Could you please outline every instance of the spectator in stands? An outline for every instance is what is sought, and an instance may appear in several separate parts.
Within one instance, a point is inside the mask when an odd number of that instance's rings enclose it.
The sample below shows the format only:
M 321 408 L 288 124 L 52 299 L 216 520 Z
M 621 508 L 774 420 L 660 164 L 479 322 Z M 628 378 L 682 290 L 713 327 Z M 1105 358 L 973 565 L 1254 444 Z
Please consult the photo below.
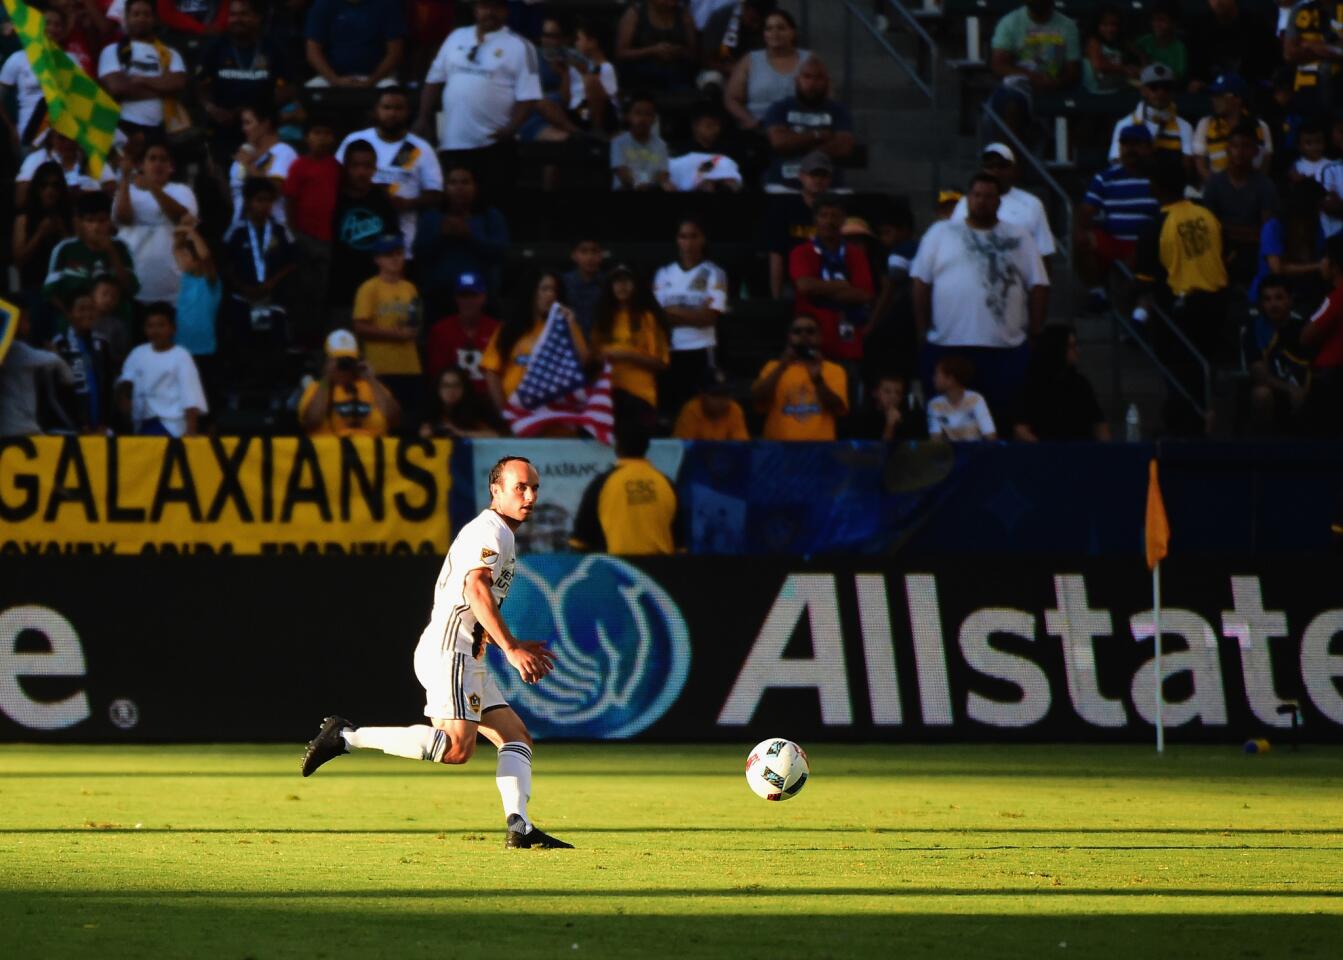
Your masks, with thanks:
M 775 300 L 783 297 L 785 280 L 787 276 L 787 259 L 795 245 L 811 240 L 815 232 L 815 205 L 818 198 L 828 192 L 833 179 L 833 165 L 829 157 L 820 151 L 813 151 L 800 161 L 798 176 L 802 188 L 800 192 L 784 194 L 771 198 L 768 202 L 765 230 L 765 245 L 768 250 L 771 295 Z
M 1016 187 L 1019 171 L 1014 154 L 1010 147 L 1002 143 L 992 143 L 984 148 L 981 158 L 981 170 L 998 179 L 1003 189 L 998 211 L 999 220 L 1022 227 L 1030 234 L 1041 257 L 1048 257 L 1056 252 L 1056 244 L 1044 206 L 1036 195 Z M 963 220 L 968 212 L 967 200 L 963 196 L 957 203 L 952 218 Z
M 336 143 L 335 132 L 329 120 L 317 116 L 309 120 L 305 136 L 306 153 L 296 158 L 290 166 L 282 189 L 289 227 L 304 267 L 295 279 L 294 302 L 294 319 L 299 342 L 306 345 L 318 342 L 327 325 L 326 307 L 333 247 L 333 225 L 342 179 L 342 166 L 333 156 Z
M 1122 129 L 1119 139 L 1119 163 L 1094 175 L 1079 208 L 1078 252 L 1077 265 L 1079 273 L 1091 286 L 1089 304 L 1093 312 L 1103 310 L 1108 302 L 1107 282 L 1112 265 L 1120 262 L 1132 268 L 1138 237 L 1160 212 L 1148 175 L 1152 152 L 1152 135 L 1146 125 L 1136 124 Z
M 241 111 L 244 106 L 277 102 L 282 90 L 287 91 L 294 81 L 294 73 L 284 46 L 273 37 L 263 34 L 262 27 L 265 10 L 261 0 L 230 0 L 226 5 L 228 20 L 226 33 L 212 38 L 203 51 L 197 75 L 199 101 L 207 116 L 213 155 L 220 161 L 233 156 L 243 140 Z
M 884 251 L 884 261 L 879 263 L 880 285 L 871 311 L 868 331 L 864 339 L 863 382 L 874 384 L 887 375 L 898 372 L 906 386 L 916 370 L 918 349 L 912 309 L 912 291 L 909 270 L 919 246 L 909 202 L 896 202 L 878 216 L 877 233 Z
M 704 370 L 698 393 L 685 402 L 676 418 L 672 434 L 677 439 L 708 441 L 745 441 L 750 439 L 742 407 L 730 397 L 726 378 L 720 369 L 709 367 Z
M 618 23 L 615 56 L 622 81 L 626 86 L 644 87 L 665 92 L 683 92 L 693 89 L 697 66 L 697 47 L 695 27 L 689 13 L 678 0 L 641 0 L 628 8 Z
M 1317 119 L 1312 119 L 1303 123 L 1297 131 L 1298 147 L 1300 155 L 1294 162 L 1288 175 L 1289 180 L 1305 178 L 1321 182 L 1324 168 L 1333 162 L 1325 155 L 1326 145 L 1326 135 L 1324 125 Z
M 1343 53 L 1339 46 L 1340 34 L 1335 13 L 1329 5 L 1321 0 L 1303 0 L 1292 8 L 1282 40 L 1282 59 L 1295 67 L 1293 88 L 1297 102 L 1321 112 L 1326 111 L 1331 103 Z
M 772 10 L 764 20 L 764 48 L 752 51 L 740 59 L 733 68 L 723 96 L 723 105 L 744 131 L 758 128 L 772 104 L 789 97 L 796 90 L 796 77 L 803 63 L 811 57 L 810 52 L 797 47 L 798 33 L 796 24 L 791 15 L 784 10 Z
M 446 175 L 443 201 L 440 207 L 424 210 L 420 216 L 416 242 L 419 286 L 428 310 L 435 316 L 444 312 L 460 275 L 470 273 L 483 280 L 492 296 L 498 296 L 503 264 L 510 238 L 507 221 L 499 210 L 482 202 L 475 177 L 470 168 L 460 163 L 450 163 Z
M 181 437 L 198 435 L 200 418 L 210 411 L 196 367 L 188 350 L 174 344 L 175 324 L 174 310 L 169 304 L 157 302 L 149 305 L 145 311 L 144 330 L 146 341 L 133 349 L 126 360 L 116 386 L 117 403 L 123 415 L 129 417 L 136 435 Z
M 298 403 L 297 413 L 301 428 L 309 436 L 352 436 L 385 437 L 399 425 L 400 411 L 395 398 L 366 362 L 360 360 L 357 340 L 349 330 L 337 329 L 328 334 L 325 343 L 326 364 L 322 378 L 308 383 Z
M 657 377 L 665 372 L 669 365 L 669 333 L 668 320 L 646 281 L 626 265 L 617 265 L 607 276 L 592 332 L 591 345 L 593 362 L 604 361 L 611 366 L 612 398 L 616 419 L 633 418 L 650 431 L 655 423 L 658 406 Z
M 765 364 L 751 389 L 752 400 L 758 412 L 766 416 L 762 438 L 768 440 L 799 441 L 833 441 L 837 437 L 836 421 L 847 414 L 849 389 L 843 367 L 826 359 L 819 346 L 821 334 L 819 324 L 812 316 L 796 315 L 790 328 L 787 344 L 780 357 Z
M 71 286 L 93 281 L 95 277 L 106 275 L 116 279 L 125 303 L 139 292 L 140 284 L 131 252 L 124 239 L 114 238 L 111 216 L 112 200 L 104 193 L 86 193 L 78 196 L 75 202 L 75 236 L 59 242 L 53 250 L 43 291 L 44 295 L 67 302 Z M 123 314 L 129 320 L 129 312 L 123 308 Z
M 39 142 L 39 133 L 48 128 L 46 104 L 40 83 L 24 49 L 20 48 L 9 54 L 0 66 L 0 111 L 15 143 L 23 149 Z M 43 15 L 44 36 L 53 44 L 60 48 L 69 30 L 64 10 L 52 6 Z M 10 119 L 9 112 L 12 94 L 17 108 L 14 118 Z
M 673 485 L 646 459 L 650 434 L 638 424 L 617 419 L 615 427 L 616 466 L 593 479 L 581 498 L 569 544 L 574 550 L 622 555 L 672 555 L 681 545 L 677 497 Z
M 918 339 L 927 341 L 920 355 L 923 383 L 932 383 L 936 362 L 950 352 L 971 359 L 978 372 L 978 385 L 992 408 L 1001 412 L 1013 410 L 1024 382 L 1029 355 L 1028 334 L 1042 330 L 1048 304 L 1049 280 L 1033 240 L 1021 227 L 1001 222 L 997 216 L 1001 186 L 994 177 L 979 172 L 970 182 L 967 219 L 938 222 L 925 233 L 909 272 L 914 279 L 913 304 Z
M 716 103 L 705 102 L 695 105 L 691 113 L 692 139 L 669 163 L 669 177 L 673 188 L 679 191 L 720 192 L 739 192 L 742 186 L 742 173 L 736 160 L 731 156 L 722 140 L 723 121 Z
M 1122 35 L 1122 14 L 1119 8 L 1110 4 L 1100 6 L 1094 17 L 1094 27 L 1088 34 L 1084 47 L 1082 79 L 1084 89 L 1095 95 L 1107 95 L 1127 91 L 1130 81 L 1137 79 L 1141 69 L 1126 61 L 1125 51 L 1128 45 Z
M 935 395 L 927 407 L 929 439 L 955 442 L 996 441 L 997 429 L 985 397 L 968 387 L 974 378 L 975 368 L 972 361 L 958 353 L 940 356 L 934 368 L 933 381 Z
M 561 142 L 581 131 L 568 114 L 572 80 L 569 70 L 568 50 L 572 49 L 571 38 L 567 28 L 558 15 L 548 14 L 542 22 L 538 63 L 538 77 L 542 93 L 516 135 L 519 142 Z
M 491 400 L 496 411 L 502 412 L 508 399 L 513 395 L 525 374 L 532 349 L 543 330 L 552 307 L 559 302 L 582 363 L 587 363 L 587 340 L 578 326 L 573 313 L 562 301 L 564 286 L 563 279 L 555 272 L 547 271 L 540 274 L 533 283 L 523 288 L 530 291 L 530 296 L 517 298 L 515 308 L 491 339 L 481 360 L 481 368 L 485 374 Z
M 152 141 L 145 149 L 138 170 L 129 153 L 124 159 L 114 205 L 114 215 L 119 227 L 119 235 L 127 243 L 133 256 L 140 287 L 136 297 L 143 303 L 159 301 L 176 302 L 180 275 L 172 255 L 173 228 L 187 216 L 194 218 L 199 214 L 195 194 L 188 185 L 171 181 L 174 170 L 173 160 L 166 143 Z
M 1281 54 L 1273 24 L 1263 15 L 1238 0 L 1207 0 L 1207 8 L 1188 24 L 1187 36 L 1198 39 L 1190 48 L 1191 93 L 1201 89 L 1221 74 L 1237 74 L 1252 83 L 1263 83 L 1269 80 Z
M 348 326 L 354 295 L 360 284 L 378 272 L 371 252 L 378 238 L 400 231 L 400 218 L 382 186 L 375 184 L 377 157 L 373 144 L 363 139 L 347 140 L 345 146 L 343 183 L 337 199 L 333 223 L 330 280 L 328 299 L 333 311 L 332 323 L 336 326 Z
M 404 56 L 406 29 L 403 4 L 397 0 L 315 0 L 308 11 L 305 29 L 305 53 L 308 64 L 315 74 L 308 82 L 309 87 L 340 87 L 361 89 L 394 85 L 396 73 Z
M 113 419 L 112 389 L 116 374 L 108 341 L 94 330 L 97 310 L 90 286 L 75 293 L 67 311 L 67 323 L 65 331 L 57 335 L 52 342 L 52 350 L 65 362 L 74 376 L 64 405 L 74 429 L 81 434 L 106 432 Z
M 875 293 L 869 263 L 863 245 L 845 240 L 842 233 L 846 212 L 842 201 L 834 194 L 817 199 L 815 206 L 815 234 L 809 242 L 796 245 L 789 255 L 789 275 L 796 292 L 795 314 L 811 317 L 820 327 L 822 348 L 826 358 L 843 366 L 850 389 L 855 389 L 863 353 L 863 337 L 867 331 L 868 310 Z
M 428 72 L 421 96 L 417 128 L 425 137 L 432 137 L 433 115 L 440 108 L 445 116 L 440 144 L 452 160 L 466 163 L 475 173 L 484 194 L 492 203 L 513 186 L 516 155 L 513 139 L 542 97 L 536 52 L 529 41 L 505 27 L 507 8 L 503 0 L 477 0 L 474 7 L 475 24 L 452 31 L 444 42 Z
M 590 21 L 580 20 L 575 29 L 574 49 L 569 52 L 570 99 L 568 109 L 571 118 L 581 130 L 599 135 L 611 133 L 618 127 L 619 101 L 619 84 L 616 70 L 604 52 L 597 28 Z
M 831 86 L 829 74 L 823 62 L 813 54 L 801 65 L 796 76 L 794 94 L 771 105 L 760 122 L 769 139 L 773 157 L 765 178 L 766 189 L 775 192 L 782 190 L 795 191 L 802 189 L 799 180 L 800 160 L 818 150 L 836 162 L 852 157 L 856 145 L 851 117 L 844 105 L 830 98 Z M 842 179 L 837 174 L 832 177 L 832 186 L 842 185 Z
M 898 443 L 926 438 L 926 419 L 917 416 L 907 408 L 907 382 L 904 377 L 896 374 L 883 374 L 876 379 L 866 396 L 863 408 L 854 418 L 848 434 L 857 439 L 879 440 L 888 443 Z
M 288 280 L 298 268 L 295 248 L 286 229 L 271 215 L 278 192 L 272 180 L 254 177 L 243 184 L 244 215 L 231 229 L 224 240 L 226 255 L 221 268 L 230 288 L 224 322 L 229 348 L 232 386 L 249 390 L 269 390 L 279 385 L 282 354 L 285 346 L 289 295 Z
M 1193 150 L 1195 166 L 1199 182 L 1206 185 L 1211 175 L 1224 171 L 1229 163 L 1228 146 L 1232 131 L 1243 124 L 1248 124 L 1254 132 L 1256 149 L 1252 164 L 1255 169 L 1267 173 L 1272 167 L 1273 140 L 1269 128 L 1264 121 L 1251 116 L 1246 106 L 1248 91 L 1245 82 L 1236 75 L 1222 75 L 1217 77 L 1208 89 L 1213 98 L 1214 113 L 1200 120 L 1193 136 Z
M 1335 236 L 1328 241 L 1326 249 L 1332 290 L 1311 317 L 1300 338 L 1301 346 L 1314 353 L 1311 365 L 1311 381 L 1307 399 L 1306 418 L 1314 433 L 1323 436 L 1338 437 L 1343 427 L 1343 358 L 1343 238 Z
M 130 331 L 127 321 L 123 316 L 123 299 L 121 289 L 115 277 L 106 273 L 93 278 L 92 289 L 96 312 L 94 328 L 110 345 L 113 369 L 119 371 L 130 348 Z
M 990 104 L 1019 139 L 1028 134 L 1027 126 L 1031 120 L 1033 99 L 1035 94 L 1064 92 L 1075 87 L 1080 79 L 1081 48 L 1077 26 L 1073 20 L 1055 11 L 1053 0 L 1031 0 L 999 20 L 992 38 L 991 70 L 1001 82 L 991 98 Z
M 385 186 L 387 195 L 400 217 L 400 231 L 404 240 L 408 259 L 414 259 L 419 211 L 437 208 L 443 199 L 442 169 L 431 145 L 408 130 L 409 112 L 409 97 L 405 89 L 390 87 L 379 92 L 374 114 L 376 126 L 348 134 L 335 155 L 343 163 L 346 149 L 356 140 L 363 140 L 374 148 L 377 165 L 373 182 Z
M 20 290 L 31 295 L 40 296 L 53 250 L 64 240 L 74 235 L 72 194 L 60 165 L 54 162 L 45 162 L 34 171 L 24 201 L 18 204 L 18 211 L 13 224 L 11 251 L 13 262 L 19 272 Z
M 248 179 L 259 177 L 274 181 L 278 197 L 271 214 L 278 223 L 288 225 L 283 191 L 289 170 L 298 157 L 297 152 L 290 146 L 279 139 L 276 130 L 277 118 L 274 106 L 269 102 L 249 104 L 240 110 L 241 127 L 245 140 L 236 153 L 229 169 L 229 183 L 233 206 L 233 221 L 237 222 L 242 216 L 242 185 Z
M 1141 89 L 1142 101 L 1133 113 L 1118 120 L 1115 125 L 1109 155 L 1111 162 L 1119 160 L 1119 134 L 1125 127 L 1144 124 L 1152 135 L 1154 153 L 1168 153 L 1181 155 L 1192 173 L 1193 133 L 1191 125 L 1177 114 L 1173 99 L 1173 74 L 1163 63 L 1154 63 L 1144 68 L 1141 74 Z
M 76 192 L 90 192 L 102 189 L 110 193 L 115 188 L 116 174 L 112 163 L 105 163 L 99 176 L 93 177 L 84 154 L 75 141 L 52 130 L 48 130 L 39 148 L 35 149 L 25 157 L 15 176 L 15 207 L 24 207 L 29 185 L 39 167 L 48 164 L 56 164 L 70 190 Z
M 224 30 L 228 20 L 229 4 L 218 0 L 156 0 L 156 9 L 163 28 L 171 34 L 192 38 L 207 35 L 217 35 Z M 98 4 L 102 0 L 92 0 Z
M 1071 326 L 1056 325 L 1044 328 L 1034 343 L 1021 412 L 1015 427 L 1015 439 L 1029 442 L 1048 441 L 1111 440 L 1111 431 L 1097 400 L 1092 384 L 1078 368 L 1079 355 L 1077 333 Z
M 197 367 L 207 398 L 217 398 L 219 375 L 217 367 L 217 322 L 223 296 L 223 287 L 213 255 L 209 245 L 188 217 L 174 229 L 173 254 L 181 276 L 176 311 L 177 328 L 175 342 L 190 353 Z
M 481 366 L 483 356 L 500 323 L 486 312 L 487 289 L 482 274 L 466 272 L 459 277 L 455 286 L 456 313 L 438 320 L 429 330 L 426 343 L 426 363 L 430 380 L 436 382 L 440 374 L 450 368 L 460 371 L 475 394 L 488 399 L 488 384 Z
M 457 367 L 448 367 L 441 370 L 433 380 L 435 386 L 430 415 L 420 427 L 420 436 L 427 439 L 437 437 L 450 437 L 458 439 L 499 437 L 501 433 L 493 424 L 494 417 L 488 416 L 488 410 L 482 408 L 479 396 L 472 390 L 466 373 Z
M 662 380 L 661 389 L 664 412 L 673 417 L 703 383 L 705 372 L 715 365 L 716 325 L 727 309 L 728 279 L 725 271 L 706 257 L 707 236 L 701 222 L 688 216 L 679 223 L 676 239 L 677 260 L 659 268 L 654 276 L 653 291 L 671 326 L 669 366 Z
M 382 381 L 396 398 L 401 411 L 403 430 L 417 430 L 422 411 L 423 373 L 417 344 L 420 337 L 421 306 L 417 288 L 405 276 L 405 251 L 398 235 L 393 233 L 380 238 L 372 249 L 378 273 L 363 283 L 356 291 L 353 308 L 353 329 L 360 341 L 365 360 L 379 375 Z
M 49 376 L 55 376 L 61 385 L 68 387 L 74 383 L 73 373 L 56 353 L 30 346 L 27 339 L 31 332 L 27 313 L 19 313 L 18 328 L 8 350 L 0 361 L 0 437 L 30 436 L 43 433 L 39 417 L 39 383 Z
M 1173 0 L 1160 0 L 1151 7 L 1148 15 L 1151 32 L 1140 37 L 1134 42 L 1142 67 L 1155 63 L 1162 63 L 1170 69 L 1175 86 L 1182 90 L 1187 86 L 1189 77 L 1189 59 L 1187 47 L 1177 33 L 1179 21 L 1179 5 Z
M 153 0 L 127 0 L 124 25 L 127 39 L 103 47 L 98 60 L 98 77 L 108 92 L 121 106 L 120 128 L 130 136 L 182 132 L 190 127 L 190 117 L 176 97 L 186 89 L 188 79 L 184 63 L 179 53 L 162 43 L 156 36 L 157 18 Z
M 1264 226 L 1276 213 L 1277 195 L 1271 180 L 1255 168 L 1255 157 L 1259 147 L 1255 126 L 1249 122 L 1243 122 L 1232 131 L 1228 142 L 1226 170 L 1212 175 L 1204 190 L 1203 203 L 1220 220 L 1228 261 L 1228 271 L 1233 282 L 1248 285 L 1255 274 L 1259 260 L 1259 239 Z
M 1258 247 L 1258 271 L 1249 290 L 1249 303 L 1256 304 L 1262 300 L 1260 288 L 1266 276 L 1275 275 L 1289 285 L 1293 301 L 1300 303 L 1316 303 L 1326 295 L 1328 267 L 1325 257 L 1325 238 L 1320 219 L 1323 190 L 1314 179 L 1302 179 L 1290 184 L 1281 210 L 1262 225 Z
M 1186 175 L 1183 164 L 1170 155 L 1154 160 L 1153 190 L 1162 209 L 1159 217 L 1138 241 L 1135 275 L 1149 297 L 1168 313 L 1179 328 L 1204 357 L 1213 357 L 1226 332 L 1227 317 L 1225 292 L 1228 281 L 1224 263 L 1221 225 L 1213 213 L 1185 198 Z M 1165 365 L 1195 399 L 1204 396 L 1205 384 L 1201 367 L 1187 349 L 1158 326 L 1153 332 L 1154 341 Z M 1163 412 L 1167 430 L 1173 435 L 1203 435 L 1209 425 L 1174 388 L 1168 390 Z
M 580 234 L 571 251 L 571 260 L 575 267 L 563 276 L 565 296 L 564 300 L 574 312 L 578 323 L 585 337 L 590 337 L 604 282 L 601 266 L 606 254 L 600 241 L 591 235 Z
M 669 174 L 669 156 L 665 141 L 653 130 L 658 118 L 655 102 L 649 95 L 636 94 L 630 100 L 626 117 L 627 130 L 611 140 L 610 157 L 613 190 L 672 190 Z
M 765 35 L 768 15 L 774 12 L 775 0 L 743 0 L 738 3 L 728 3 L 711 14 L 700 30 L 699 46 L 702 66 L 708 74 L 708 79 L 722 86 L 724 78 L 729 77 L 741 61 L 749 54 L 764 48 L 768 44 Z M 788 95 L 786 89 L 780 96 Z
M 1258 435 L 1292 432 L 1302 412 L 1310 384 L 1311 366 L 1308 353 L 1300 341 L 1306 322 L 1294 309 L 1294 300 L 1287 279 L 1279 274 L 1269 274 L 1260 280 L 1258 287 L 1258 312 L 1245 332 L 1244 354 L 1248 364 L 1251 381 L 1249 399 L 1250 427 Z

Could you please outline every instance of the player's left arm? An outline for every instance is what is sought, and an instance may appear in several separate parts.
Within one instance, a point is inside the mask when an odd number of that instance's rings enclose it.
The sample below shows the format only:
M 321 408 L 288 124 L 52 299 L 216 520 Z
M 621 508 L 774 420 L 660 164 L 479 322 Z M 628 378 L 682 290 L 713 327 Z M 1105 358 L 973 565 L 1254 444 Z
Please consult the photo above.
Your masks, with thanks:
M 514 637 L 503 620 L 492 592 L 493 577 L 488 569 L 478 568 L 466 573 L 464 594 L 472 613 L 492 642 L 499 646 L 510 663 L 527 683 L 535 683 L 554 668 L 554 656 L 538 641 L 523 642 Z

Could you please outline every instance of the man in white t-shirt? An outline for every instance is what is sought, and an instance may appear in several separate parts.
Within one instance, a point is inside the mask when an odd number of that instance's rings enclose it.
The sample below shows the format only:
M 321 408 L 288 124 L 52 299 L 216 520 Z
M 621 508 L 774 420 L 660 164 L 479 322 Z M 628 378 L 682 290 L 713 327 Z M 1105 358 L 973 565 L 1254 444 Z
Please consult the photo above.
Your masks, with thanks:
M 25 51 L 21 48 L 8 56 L 0 68 L 0 103 L 6 103 L 11 89 L 15 93 L 17 104 L 17 120 L 13 127 L 20 143 L 25 145 L 38 144 L 40 132 L 45 129 L 46 111 L 44 106 L 38 110 L 43 101 L 43 94 L 38 80 Z M 52 6 L 43 14 L 44 32 L 47 39 L 57 48 L 63 48 L 68 32 L 68 20 L 63 9 Z
M 1031 236 L 1041 257 L 1048 257 L 1056 252 L 1056 245 L 1043 204 L 1033 193 L 1014 187 L 1017 171 L 1014 153 L 1005 143 L 992 143 L 984 148 L 981 161 L 983 171 L 997 178 L 1002 184 L 1005 191 L 1001 198 L 998 215 L 1000 221 L 1023 227 Z M 962 196 L 953 212 L 952 219 L 964 222 L 967 212 L 967 200 Z
M 189 122 L 175 98 L 186 88 L 188 78 L 183 60 L 178 52 L 162 44 L 155 35 L 157 21 L 153 0 L 128 0 L 125 12 L 126 39 L 103 48 L 98 60 L 98 78 L 108 92 L 121 106 L 121 124 L 128 132 L 163 129 L 166 121 Z
M 515 531 L 535 510 L 540 483 L 537 471 L 527 459 L 508 455 L 495 463 L 489 474 L 490 506 L 456 533 L 435 586 L 433 610 L 414 653 L 414 670 L 425 691 L 424 714 L 431 723 L 400 727 L 357 726 L 338 716 L 327 717 L 304 753 L 300 771 L 304 778 L 352 748 L 376 749 L 393 756 L 445 764 L 462 765 L 472 758 L 481 734 L 497 747 L 496 781 L 506 819 L 505 848 L 572 849 L 572 845 L 547 835 L 530 821 L 526 807 L 532 791 L 532 740 L 524 722 L 505 700 L 485 661 L 485 648 L 493 643 L 526 685 L 539 682 L 555 667 L 555 656 L 539 642 L 519 642 L 499 612 L 517 573 Z
M 372 144 L 377 157 L 377 170 L 373 183 L 385 185 L 390 200 L 399 213 L 401 232 L 405 242 L 407 259 L 412 258 L 419 210 L 436 206 L 442 201 L 444 184 L 441 166 L 432 146 L 422 138 L 408 131 L 409 101 L 406 92 L 399 88 L 386 88 L 380 92 L 375 108 L 375 127 L 355 132 L 346 137 L 337 150 L 336 159 L 343 163 L 347 146 L 358 139 Z
M 693 219 L 684 219 L 677 232 L 678 260 L 658 268 L 653 281 L 654 296 L 667 314 L 671 326 L 670 361 L 659 395 L 664 409 L 674 415 L 698 391 L 707 370 L 714 365 L 717 321 L 727 309 L 728 277 L 723 269 L 704 257 L 706 237 L 701 225 Z
M 48 129 L 39 147 L 25 157 L 15 177 L 16 206 L 22 208 L 26 194 L 26 184 L 30 183 L 38 168 L 46 163 L 56 163 L 61 166 L 67 186 L 74 192 L 92 192 L 101 189 L 112 190 L 117 177 L 110 163 L 104 163 L 100 176 L 95 179 L 89 170 L 85 156 L 76 142 L 52 130 Z
M 953 219 L 936 223 L 924 235 L 910 269 L 916 330 L 928 339 L 919 359 L 924 385 L 930 384 L 938 360 L 948 352 L 968 356 L 978 371 L 976 384 L 994 410 L 1010 412 L 1024 383 L 1029 356 L 1028 333 L 1042 329 L 1048 305 L 1049 281 L 1042 259 L 1031 236 L 1021 227 L 998 219 L 1001 185 L 993 176 L 981 172 L 972 179 L 967 196 L 967 218 L 963 221 Z

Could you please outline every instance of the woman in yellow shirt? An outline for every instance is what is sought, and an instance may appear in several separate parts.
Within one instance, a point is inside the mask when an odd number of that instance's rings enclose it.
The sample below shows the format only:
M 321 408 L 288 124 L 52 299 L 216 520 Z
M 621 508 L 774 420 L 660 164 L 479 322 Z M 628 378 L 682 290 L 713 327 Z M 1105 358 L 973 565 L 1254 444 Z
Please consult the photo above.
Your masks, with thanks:
M 523 300 L 493 335 L 482 356 L 480 367 L 484 374 L 490 398 L 498 412 L 502 413 L 508 399 L 516 390 L 525 374 L 532 350 L 544 327 L 552 306 L 559 301 L 577 349 L 580 363 L 587 364 L 588 352 L 586 341 L 573 313 L 562 301 L 563 279 L 557 272 L 545 271 L 536 280 L 531 298 Z
M 656 416 L 657 398 L 657 375 L 665 371 L 669 363 L 669 330 L 665 315 L 655 299 L 648 284 L 627 266 L 621 265 L 613 269 L 606 280 L 593 325 L 592 342 L 594 358 L 610 362 L 614 405 L 618 418 L 623 410 L 637 409 L 633 415 L 642 419 L 650 429 Z

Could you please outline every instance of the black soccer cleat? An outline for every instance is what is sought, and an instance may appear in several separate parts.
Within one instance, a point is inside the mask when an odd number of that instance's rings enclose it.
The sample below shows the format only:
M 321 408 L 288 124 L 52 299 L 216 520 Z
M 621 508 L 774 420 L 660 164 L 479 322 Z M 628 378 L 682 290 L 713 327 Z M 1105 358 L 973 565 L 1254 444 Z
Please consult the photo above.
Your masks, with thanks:
M 308 777 L 324 764 L 335 757 L 347 753 L 348 748 L 340 732 L 345 729 L 351 729 L 355 726 L 338 715 L 325 718 L 317 736 L 307 744 L 302 758 L 301 773 L 304 778 Z
M 520 828 L 525 826 L 521 817 L 512 814 L 509 818 L 509 828 L 506 834 L 505 849 L 574 849 L 573 845 L 552 837 L 533 825 L 530 832 L 524 832 L 520 829 L 514 829 L 515 825 Z

